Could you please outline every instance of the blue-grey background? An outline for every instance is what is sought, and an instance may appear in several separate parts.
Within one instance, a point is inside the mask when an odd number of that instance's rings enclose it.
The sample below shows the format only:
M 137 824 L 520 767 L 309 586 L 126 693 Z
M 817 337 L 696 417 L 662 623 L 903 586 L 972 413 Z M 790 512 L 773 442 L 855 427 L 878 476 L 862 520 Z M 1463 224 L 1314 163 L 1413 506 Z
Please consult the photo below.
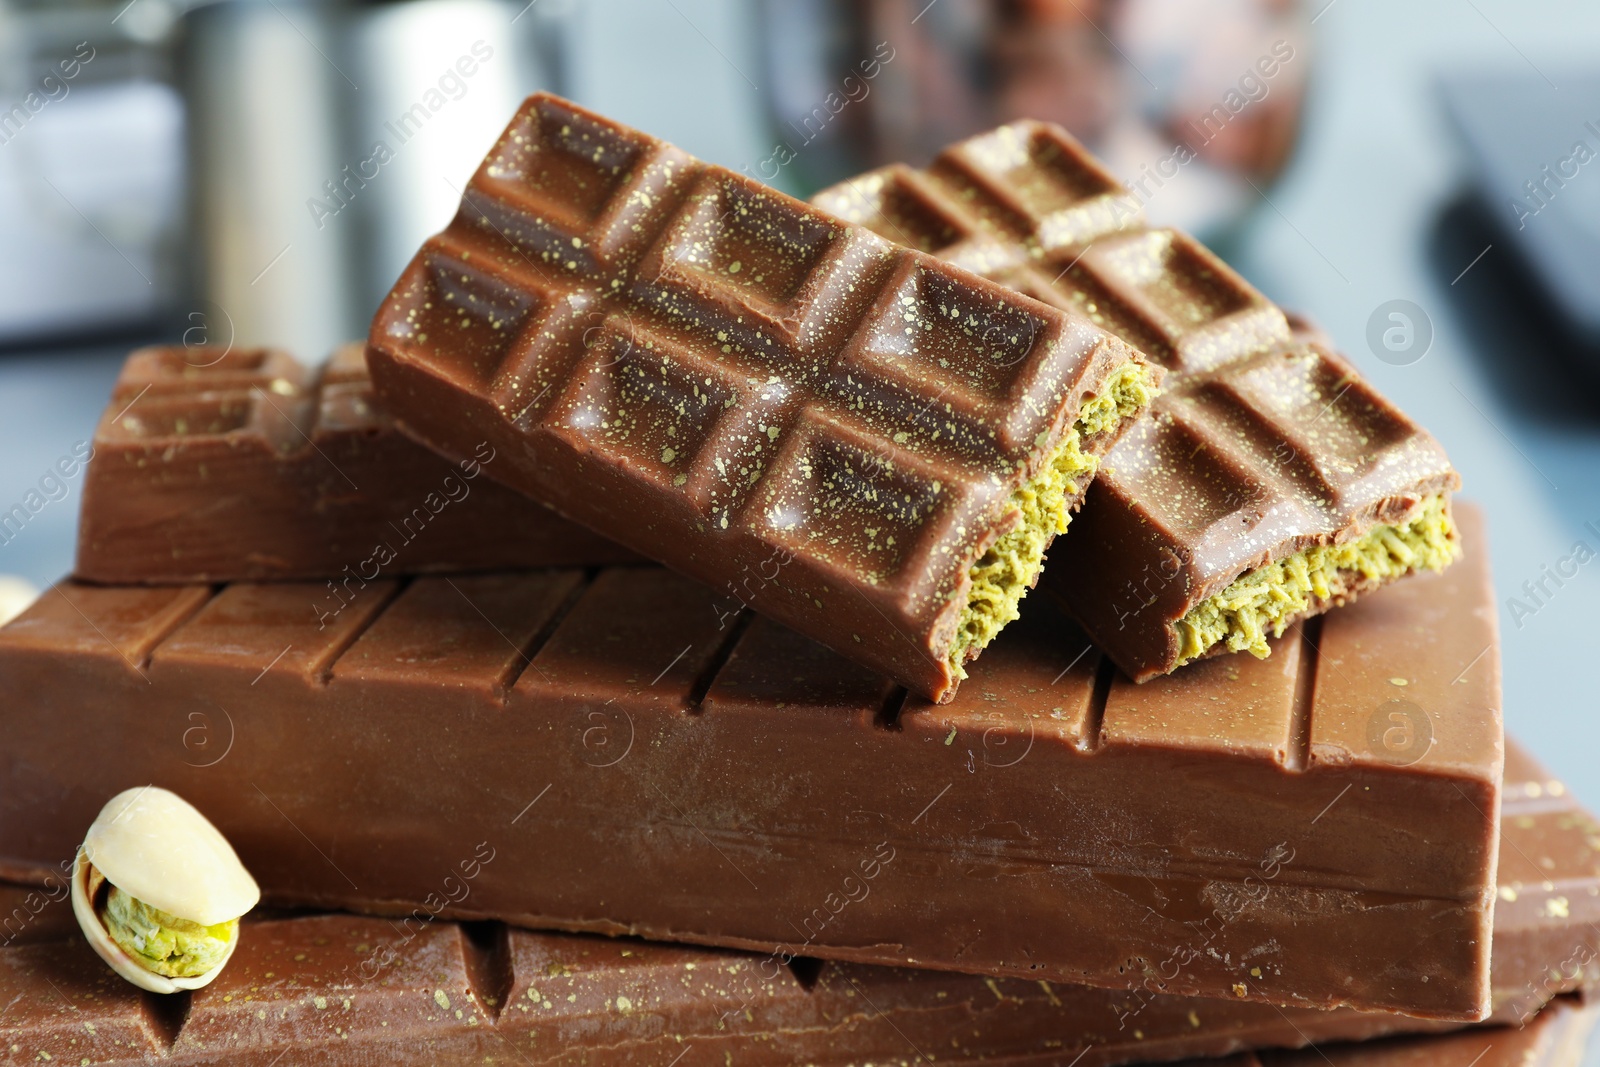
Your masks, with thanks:
M 1583 541 L 1600 551 L 1600 385 L 1583 381 L 1560 341 L 1552 339 L 1502 237 L 1465 206 L 1470 167 L 1440 103 L 1439 77 L 1501 72 L 1538 83 L 1551 107 L 1600 121 L 1600 98 L 1583 99 L 1580 75 L 1600 56 L 1600 8 L 1590 0 L 1530 4 L 1507 0 L 1336 0 L 1313 11 L 1314 75 L 1301 147 L 1289 170 L 1222 250 L 1261 290 L 1320 322 L 1377 386 L 1442 439 L 1465 479 L 1465 495 L 1489 509 L 1503 635 L 1507 725 L 1589 803 L 1600 806 L 1600 717 L 1595 694 L 1600 685 L 1600 559 L 1587 564 L 1532 615 L 1514 620 L 1507 600 Z M 574 5 L 568 90 L 580 101 L 733 168 L 754 164 L 770 152 L 748 6 L 736 0 L 592 0 Z M 130 338 L 94 344 L 32 345 L 0 354 L 0 511 L 19 500 L 53 463 L 90 434 Z M 14 541 L 0 546 L 0 573 L 20 574 L 42 586 L 71 568 L 78 495 L 76 479 L 69 497 L 46 507 Z M 1380 362 L 1367 347 L 1367 325 L 1376 308 L 1396 298 L 1418 304 L 1432 324 L 1434 340 L 1424 359 L 1403 367 Z M 1600 197 L 1600 164 L 1575 181 L 1572 196 Z M 1557 159 L 1577 136 L 1551 135 L 1547 160 Z M 0 212 L 26 211 L 27 205 L 0 203 Z

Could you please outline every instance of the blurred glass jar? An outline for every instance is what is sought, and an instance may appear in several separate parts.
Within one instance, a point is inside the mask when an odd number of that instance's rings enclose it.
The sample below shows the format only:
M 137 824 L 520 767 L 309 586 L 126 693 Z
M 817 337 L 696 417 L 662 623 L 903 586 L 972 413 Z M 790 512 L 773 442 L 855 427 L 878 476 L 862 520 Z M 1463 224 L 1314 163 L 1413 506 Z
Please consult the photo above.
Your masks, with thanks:
M 1214 236 L 1241 215 L 1285 166 L 1296 140 L 1310 65 L 1308 17 L 1292 0 L 838 0 L 763 0 L 760 19 L 768 109 L 777 143 L 753 175 L 803 194 L 890 161 L 926 163 L 942 146 L 1012 119 L 1035 118 L 1058 122 L 1082 140 L 1140 193 L 1152 218 Z

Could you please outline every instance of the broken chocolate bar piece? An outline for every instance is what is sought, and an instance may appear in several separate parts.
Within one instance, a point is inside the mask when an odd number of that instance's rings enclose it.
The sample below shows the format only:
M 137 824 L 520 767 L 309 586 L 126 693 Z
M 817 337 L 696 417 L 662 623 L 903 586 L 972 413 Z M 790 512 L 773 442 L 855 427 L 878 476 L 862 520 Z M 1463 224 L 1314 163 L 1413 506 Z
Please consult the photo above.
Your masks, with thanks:
M 947 148 L 926 171 L 891 165 L 823 191 L 812 202 L 888 238 L 933 254 L 1049 303 L 1085 314 L 1168 368 L 1169 377 L 1151 412 L 1113 447 L 1044 580 L 1101 648 L 1131 677 L 1140 682 L 1207 655 L 1246 649 L 1261 657 L 1291 625 L 1410 573 L 1443 568 L 1460 553 L 1449 501 L 1459 480 L 1438 442 L 1400 412 L 1312 332 L 1294 336 L 1284 314 L 1191 236 L 1146 226 L 1137 200 L 1064 131 L 1046 123 L 1020 121 Z
M 1043 600 L 984 657 L 953 704 L 930 703 L 763 617 L 723 618 L 715 593 L 659 567 L 553 570 L 377 582 L 319 618 L 320 586 L 288 583 L 149 588 L 62 583 L 1 632 L 0 873 L 37 876 L 67 857 L 108 792 L 152 782 L 190 797 L 232 841 L 271 903 L 382 912 L 435 906 L 441 915 L 849 960 L 1318 1007 L 1341 1005 L 1471 1021 L 1487 1012 L 1502 751 L 1497 640 L 1485 551 L 1464 565 L 1398 585 L 1327 619 L 1316 634 L 1286 634 L 1276 658 L 1224 657 L 1143 687 L 1121 677 Z M 476 873 L 463 897 L 462 864 Z
M 485 471 L 570 517 L 934 699 L 949 700 L 970 661 L 1017 612 L 1017 602 L 1036 581 L 1044 553 L 1094 476 L 1099 456 L 1149 403 L 1158 375 L 1133 348 L 1074 311 L 1050 307 L 840 221 L 773 190 L 549 95 L 527 101 L 470 183 L 454 222 L 424 245 L 374 318 L 367 357 L 377 392 L 408 433 L 458 459 L 485 441 L 500 457 Z
M 117 584 L 326 579 L 339 583 L 343 594 L 381 576 L 542 566 L 595 565 L 634 561 L 639 557 L 479 474 L 497 459 L 492 446 L 470 448 L 463 464 L 450 463 L 398 432 L 373 396 L 360 344 L 342 347 L 322 369 L 310 370 L 282 351 L 171 346 L 138 350 L 126 362 L 94 437 L 94 457 L 86 473 L 75 574 L 83 580 Z

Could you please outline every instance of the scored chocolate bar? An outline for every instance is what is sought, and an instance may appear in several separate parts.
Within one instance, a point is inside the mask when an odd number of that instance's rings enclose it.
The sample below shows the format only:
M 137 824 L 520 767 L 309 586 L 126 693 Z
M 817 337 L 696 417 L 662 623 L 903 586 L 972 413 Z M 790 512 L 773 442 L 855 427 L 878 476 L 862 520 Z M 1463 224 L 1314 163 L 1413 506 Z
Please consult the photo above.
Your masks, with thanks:
M 341 599 L 359 584 L 383 575 L 628 562 L 637 556 L 479 474 L 499 458 L 487 443 L 469 450 L 462 465 L 448 462 L 397 431 L 372 394 L 361 345 L 348 345 L 315 372 L 281 351 L 171 346 L 142 349 L 129 356 L 95 434 L 81 512 L 75 576 L 103 583 L 177 583 L 318 578 L 336 581 Z
M 407 432 L 457 458 L 486 440 L 500 455 L 487 474 L 935 700 L 952 696 L 968 662 L 1010 620 L 1112 441 L 1145 409 L 1159 374 L 1139 353 L 1076 311 L 1055 309 L 837 220 L 771 189 L 549 95 L 525 103 L 472 180 L 453 224 L 424 245 L 374 318 L 367 357 L 376 390 Z
M 787 967 L 750 955 L 412 918 L 397 922 L 347 915 L 265 915 L 244 920 L 239 951 L 215 983 L 194 993 L 159 999 L 115 978 L 82 941 L 62 896 L 45 889 L 0 886 L 0 909 L 17 918 L 15 932 L 0 947 L 0 1047 L 29 1062 L 187 1064 L 386 1063 L 582 1062 L 593 1065 L 673 1062 L 846 1064 L 927 1062 L 930 1054 L 952 1062 L 1050 1063 L 1100 1067 L 1317 1043 L 1309 1054 L 1342 1056 L 1330 1043 L 1428 1031 L 1439 1026 L 1399 1016 L 1329 1012 L 1181 998 L 1115 1029 L 1102 992 L 1048 983 L 810 961 Z M 1576 1024 L 1574 999 L 1560 996 L 1520 1022 L 1524 1029 L 1473 1028 L 1451 1038 L 1416 1037 L 1361 1046 L 1363 1064 L 1390 1047 L 1468 1049 L 1468 1055 L 1438 1062 L 1483 1064 L 1484 1048 L 1512 1036 L 1526 1053 L 1549 1039 L 1549 1027 Z M 1263 1052 L 1265 1063 L 1299 1063 L 1294 1054 Z M 1504 1062 L 1524 1067 L 1538 1061 L 1522 1057 Z
M 385 912 L 438 904 L 439 914 L 801 955 L 1323 1007 L 1338 1005 L 1468 1020 L 1487 1012 L 1502 754 L 1498 650 L 1485 549 L 1462 566 L 1396 586 L 1283 641 L 1277 658 L 1221 658 L 1143 687 L 1125 681 L 1081 638 L 1063 648 L 1071 624 L 1043 600 L 986 655 L 952 705 L 929 703 L 760 616 L 725 624 L 714 592 L 659 568 L 532 572 L 372 583 L 329 622 L 306 610 L 321 588 L 290 583 L 166 588 L 59 585 L 1 632 L 0 872 L 36 876 L 70 855 L 106 797 L 135 784 L 158 783 L 193 801 L 229 837 L 271 903 Z M 482 846 L 497 857 L 478 868 L 468 899 L 443 899 L 439 885 Z
M 1402 1038 L 1366 1044 L 1348 1043 L 1321 1048 L 1265 1053 L 1255 1057 L 1244 1057 L 1242 1067 L 1434 1067 L 1462 1065 L 1473 1067 L 1572 1067 L 1592 1063 L 1597 1050 L 1595 1031 L 1600 1022 L 1600 1004 L 1563 998 L 1519 1029 L 1493 1028 L 1439 1036 Z
M 1070 535 L 1061 541 L 1044 580 L 1096 642 L 1132 679 L 1143 681 L 1207 654 L 1247 649 L 1261 657 L 1288 626 L 1405 575 L 1444 567 L 1459 554 L 1448 497 L 1460 482 L 1439 444 L 1380 395 L 1322 340 L 1292 337 L 1284 313 L 1190 236 L 1145 225 L 1139 202 L 1059 126 L 1022 121 L 956 144 L 921 171 L 894 164 L 816 194 L 813 203 L 897 242 L 920 249 L 1047 302 L 1083 313 L 1169 369 L 1164 395 L 1108 455 Z
M 1493 1020 L 1523 1023 L 1552 996 L 1572 991 L 1600 992 L 1600 882 L 1600 823 L 1576 801 L 1562 781 L 1554 777 L 1522 748 L 1508 739 L 1503 779 L 1501 860 L 1499 868 L 1493 954 L 1494 992 Z
M 0 1017 L 0 1048 L 15 1046 L 30 1059 L 97 1061 L 120 1039 L 125 1054 L 154 1054 L 169 1042 L 178 1061 L 205 1050 L 234 1057 L 270 1056 L 290 1044 L 304 1053 L 323 1041 L 377 1042 L 371 1056 L 389 1063 L 397 1040 L 422 1047 L 445 1063 L 507 1040 L 523 1055 L 537 1058 L 549 1044 L 578 1045 L 603 1026 L 613 1036 L 606 1043 L 642 1056 L 681 1044 L 704 1045 L 710 1059 L 728 1051 L 742 1063 L 768 1053 L 785 1062 L 860 1063 L 916 1058 L 913 1049 L 937 1049 L 958 1061 L 1019 1057 L 1094 1067 L 1429 1031 L 1454 1025 L 1391 1014 L 1288 1008 L 1236 1000 L 1217 1000 L 800 959 L 783 966 L 776 958 L 436 921 L 424 910 L 395 922 L 350 916 L 247 916 L 240 951 L 214 987 L 198 992 L 187 1009 L 156 1003 L 119 982 L 90 953 L 67 906 L 67 879 L 57 876 L 36 887 L 0 888 L 0 1003 L 25 1006 Z M 1492 975 L 1496 1023 L 1527 1024 L 1557 996 L 1600 989 L 1600 863 L 1595 820 L 1517 746 L 1508 744 Z M 612 1063 L 591 1041 L 587 1063 Z M 442 1013 L 433 990 L 442 990 L 452 1010 Z M 42 988 L 41 973 L 51 978 L 59 998 Z M 176 1038 L 162 1019 L 180 1022 Z

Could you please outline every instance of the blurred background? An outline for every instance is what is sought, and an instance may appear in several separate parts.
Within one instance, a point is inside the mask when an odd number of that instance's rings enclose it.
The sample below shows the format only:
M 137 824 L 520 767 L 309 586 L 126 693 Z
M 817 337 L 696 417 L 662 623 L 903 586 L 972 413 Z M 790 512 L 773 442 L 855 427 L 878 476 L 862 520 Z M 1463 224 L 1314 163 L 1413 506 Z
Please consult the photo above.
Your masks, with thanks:
M 1464 476 L 1466 495 L 1489 507 L 1505 654 L 1507 724 L 1592 805 L 1599 804 L 1600 408 L 1600 6 L 1571 0 L 1530 5 L 1503 0 L 834 0 L 420 0 L 377 3 L 0 0 L 0 512 L 23 498 L 58 459 L 89 438 L 126 350 L 154 340 L 282 345 L 311 360 L 356 336 L 418 242 L 448 221 L 466 179 L 525 93 L 549 88 L 799 196 L 890 159 L 925 163 L 940 145 L 1017 116 L 1060 121 L 1142 189 L 1150 217 L 1198 232 L 1268 295 L 1319 322 L 1381 389 L 1441 438 Z M 71 569 L 78 485 L 17 530 L 0 530 L 0 572 L 40 587 Z M 1176 178 L 1148 178 L 1183 148 Z

